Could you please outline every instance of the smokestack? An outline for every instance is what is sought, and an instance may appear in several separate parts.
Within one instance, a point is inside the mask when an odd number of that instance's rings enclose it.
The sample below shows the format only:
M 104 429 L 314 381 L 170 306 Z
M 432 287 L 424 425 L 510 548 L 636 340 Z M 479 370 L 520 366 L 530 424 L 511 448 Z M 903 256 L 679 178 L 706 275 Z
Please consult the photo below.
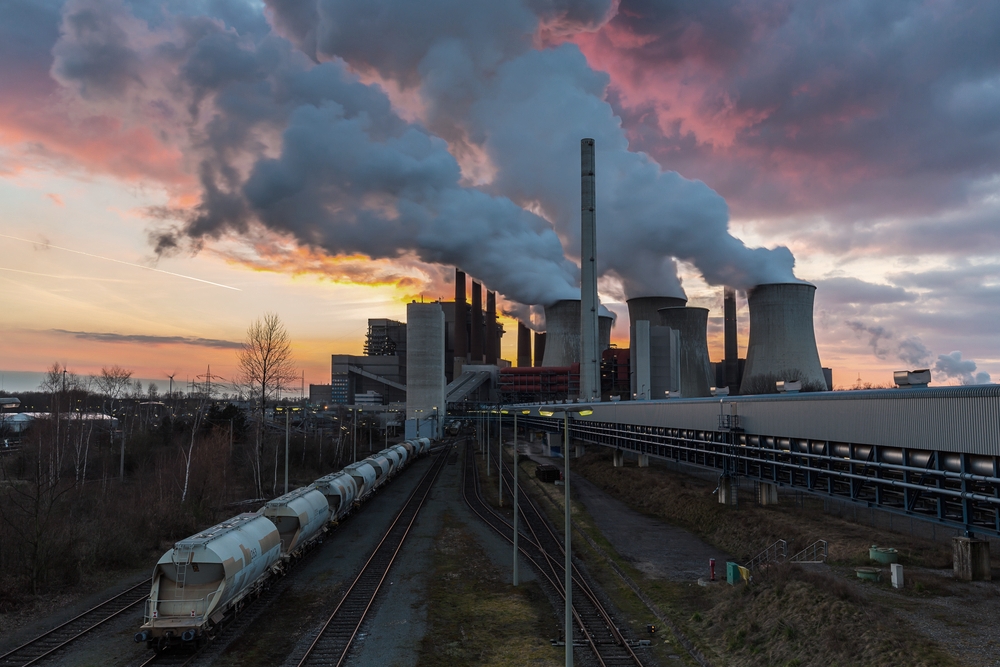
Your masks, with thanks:
M 499 348 L 496 306 L 496 297 L 495 292 L 487 290 L 487 295 L 485 337 L 484 347 L 485 359 L 485 363 L 489 365 L 496 365 L 499 354 L 498 346 Z
M 600 399 L 600 335 L 599 331 L 596 256 L 596 220 L 595 209 L 596 203 L 595 180 L 595 141 L 591 138 L 581 139 L 581 280 L 580 397 L 586 400 Z
M 535 332 L 534 337 L 534 351 L 533 364 L 535 367 L 539 367 L 543 366 L 544 354 L 546 343 L 546 334 L 543 332 Z
M 631 392 L 635 395 L 638 391 L 636 380 L 637 376 L 636 337 L 636 326 L 638 321 L 649 321 L 652 327 L 658 325 L 660 321 L 658 310 L 661 308 L 685 306 L 687 302 L 686 298 L 672 297 L 661 297 L 652 296 L 648 297 L 638 297 L 627 300 L 630 320 L 630 362 Z
M 532 365 L 531 360 L 531 331 L 524 323 L 519 321 L 517 332 L 517 361 L 516 366 L 521 367 L 529 367 Z
M 599 341 L 600 339 L 599 352 L 601 353 L 610 348 L 611 335 L 614 322 L 614 317 L 603 315 L 599 317 Z
M 468 351 L 467 313 L 466 290 L 466 273 L 456 268 L 455 277 L 455 319 L 453 337 L 454 357 L 464 363 L 467 357 Z
M 738 351 L 736 294 L 734 289 L 730 287 L 724 287 L 724 358 L 725 382 L 731 394 L 735 394 L 739 391 L 738 382 Z
M 471 364 L 483 364 L 483 340 L 484 328 L 482 306 L 482 285 L 473 279 L 472 284 L 471 315 L 470 338 L 469 343 Z
M 713 383 L 711 365 L 708 351 L 707 338 L 708 309 L 695 307 L 672 307 L 659 310 L 662 325 L 679 332 L 679 354 L 672 355 L 679 365 L 679 390 L 682 397 L 689 398 L 711 396 L 710 388 Z
M 747 291 L 750 313 L 750 333 L 747 356 L 740 394 L 774 393 L 776 381 L 800 381 L 804 390 L 822 390 L 827 388 L 816 345 L 813 321 L 815 286 L 807 283 L 777 283 L 759 285 Z
M 565 367 L 580 362 L 580 348 L 581 302 L 577 300 L 561 300 L 545 308 L 546 326 L 546 339 L 543 366 L 548 367 Z

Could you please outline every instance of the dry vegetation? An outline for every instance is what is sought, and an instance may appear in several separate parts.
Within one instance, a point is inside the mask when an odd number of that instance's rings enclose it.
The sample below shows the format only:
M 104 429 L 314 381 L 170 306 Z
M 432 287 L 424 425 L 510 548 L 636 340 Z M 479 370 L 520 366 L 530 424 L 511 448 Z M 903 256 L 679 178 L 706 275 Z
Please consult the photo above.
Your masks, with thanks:
M 753 587 L 699 586 L 688 583 L 649 579 L 616 554 L 584 511 L 574 504 L 575 523 L 602 549 L 600 554 L 579 540 L 577 551 L 634 628 L 650 621 L 650 613 L 607 564 L 608 558 L 642 587 L 643 591 L 715 665 L 749 666 L 914 665 L 955 665 L 962 664 L 922 637 L 887 605 L 873 601 L 859 584 L 847 578 L 845 566 L 822 572 L 793 565 L 780 566 L 757 576 Z M 609 455 L 590 453 L 575 464 L 575 470 L 638 511 L 686 528 L 707 542 L 738 557 L 753 554 L 780 537 L 800 547 L 820 538 L 830 541 L 831 559 L 844 565 L 865 563 L 866 548 L 873 543 L 891 544 L 899 549 L 904 563 L 943 568 L 951 564 L 948 546 L 871 528 L 823 515 L 821 507 L 757 507 L 746 501 L 738 510 L 719 505 L 710 482 L 658 468 L 613 468 Z M 907 595 L 933 595 L 929 584 L 917 574 L 908 583 Z M 559 491 L 546 485 L 526 484 L 544 496 L 556 510 Z
M 231 405 L 206 405 L 205 401 L 178 398 L 172 401 L 176 417 L 150 415 L 142 405 L 149 397 L 123 399 L 117 406 L 118 429 L 112 432 L 101 422 L 67 419 L 66 405 L 80 405 L 80 412 L 100 411 L 101 397 L 80 389 L 32 398 L 63 406 L 54 416 L 36 420 L 21 439 L 20 447 L 0 456 L 0 625 L 12 629 L 40 612 L 61 607 L 78 595 L 98 591 L 129 575 L 149 570 L 174 541 L 259 504 L 236 504 L 257 497 L 252 453 L 252 430 L 243 413 Z M 300 434 L 291 441 L 291 482 L 311 480 L 341 467 L 328 438 L 324 449 L 314 436 L 305 444 Z M 277 453 L 284 443 L 284 433 L 268 433 L 265 438 L 264 472 L 269 496 L 278 477 Z M 125 439 L 124 474 L 121 478 L 121 439 Z M 50 409 L 45 402 L 33 409 Z
M 435 543 L 434 568 L 427 592 L 428 614 L 428 630 L 421 644 L 418 665 L 424 667 L 463 665 L 479 665 L 519 667 L 526 664 L 561 665 L 562 650 L 552 647 L 547 638 L 557 631 L 549 603 L 536 583 L 527 583 L 515 588 L 508 583 L 508 573 L 499 571 L 476 540 L 451 515 L 447 514 Z

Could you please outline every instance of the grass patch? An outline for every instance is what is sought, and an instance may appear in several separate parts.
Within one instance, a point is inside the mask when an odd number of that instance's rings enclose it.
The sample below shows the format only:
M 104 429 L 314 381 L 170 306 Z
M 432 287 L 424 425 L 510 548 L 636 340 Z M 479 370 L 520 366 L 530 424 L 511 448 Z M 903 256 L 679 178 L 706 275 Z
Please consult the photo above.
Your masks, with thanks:
M 507 583 L 507 573 L 494 566 L 483 548 L 452 515 L 446 514 L 441 531 L 436 538 L 433 571 L 427 590 L 428 630 L 420 645 L 418 665 L 424 667 L 463 665 L 481 665 L 495 667 L 512 667 L 530 664 L 556 667 L 562 663 L 562 652 L 550 644 L 549 638 L 558 632 L 558 621 L 554 618 L 548 601 L 537 584 L 530 582 L 514 587 Z
M 287 591 L 253 621 L 238 641 L 234 641 L 214 664 L 223 667 L 263 667 L 283 664 L 295 644 L 311 626 L 322 610 L 322 606 L 329 601 L 329 595 L 316 592 L 295 593 Z

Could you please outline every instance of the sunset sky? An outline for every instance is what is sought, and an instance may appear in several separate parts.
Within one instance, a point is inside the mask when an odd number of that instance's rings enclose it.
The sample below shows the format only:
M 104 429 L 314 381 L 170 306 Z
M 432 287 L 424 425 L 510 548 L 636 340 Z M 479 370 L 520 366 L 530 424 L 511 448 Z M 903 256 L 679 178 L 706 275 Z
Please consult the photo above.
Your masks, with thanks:
M 364 0 L 5 0 L 0 8 L 0 365 L 8 390 L 58 360 L 82 376 L 116 363 L 161 387 L 211 371 L 228 379 L 235 373 L 236 348 L 250 322 L 266 312 L 277 312 L 289 330 L 306 383 L 329 383 L 329 354 L 361 352 L 367 317 L 404 318 L 409 299 L 451 298 L 454 265 L 503 294 L 508 313 L 527 318 L 530 305 L 573 295 L 578 286 L 579 139 L 596 138 L 601 302 L 620 315 L 613 338 L 627 346 L 626 296 L 687 294 L 689 304 L 710 307 L 710 352 L 720 358 L 722 286 L 800 279 L 817 284 L 815 323 L 821 361 L 834 369 L 835 384 L 890 383 L 893 369 L 931 367 L 935 384 L 989 382 L 1000 375 L 1000 3 L 955 1 L 799 2 L 792 0 L 584 0 Z M 747 313 L 741 297 L 741 349 L 746 349 Z M 503 357 L 513 359 L 515 336 L 507 335 Z

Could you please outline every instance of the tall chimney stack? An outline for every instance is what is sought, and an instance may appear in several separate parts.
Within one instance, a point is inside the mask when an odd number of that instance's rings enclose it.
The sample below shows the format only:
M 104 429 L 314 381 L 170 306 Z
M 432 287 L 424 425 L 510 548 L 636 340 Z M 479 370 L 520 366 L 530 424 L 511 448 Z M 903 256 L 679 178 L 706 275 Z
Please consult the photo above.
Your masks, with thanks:
M 546 332 L 535 332 L 534 337 L 534 344 L 533 367 L 539 367 L 543 366 L 546 341 Z
M 469 342 L 470 352 L 470 364 L 483 364 L 483 336 L 484 330 L 482 302 L 482 285 L 473 279 L 472 284 L 470 341 Z
M 496 306 L 496 297 L 495 292 L 487 290 L 485 338 L 484 348 L 485 358 L 485 363 L 489 365 L 496 365 L 499 355 L 499 347 Z
M 725 381 L 731 395 L 737 394 L 739 390 L 738 363 L 737 314 L 736 295 L 734 288 L 724 287 L 724 359 Z
M 599 331 L 596 256 L 596 230 L 595 141 L 591 138 L 581 139 L 581 301 L 580 396 L 585 400 L 600 400 L 600 336 Z
M 453 334 L 454 348 L 454 356 L 464 362 L 468 353 L 467 307 L 466 294 L 466 273 L 456 268 L 455 277 L 455 329 Z
M 532 364 L 531 349 L 531 331 L 524 323 L 519 321 L 517 332 L 517 361 L 516 366 L 521 367 L 530 367 Z

